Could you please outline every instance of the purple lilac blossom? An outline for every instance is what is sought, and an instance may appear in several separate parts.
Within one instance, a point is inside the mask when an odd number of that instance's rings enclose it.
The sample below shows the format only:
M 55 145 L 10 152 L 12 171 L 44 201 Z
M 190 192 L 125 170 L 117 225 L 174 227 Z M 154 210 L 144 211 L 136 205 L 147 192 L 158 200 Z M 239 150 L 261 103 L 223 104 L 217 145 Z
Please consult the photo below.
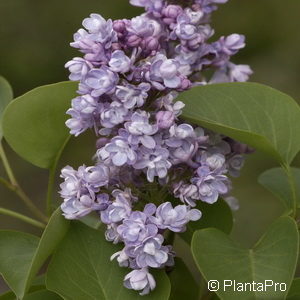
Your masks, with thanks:
M 123 82 L 123 85 L 120 85 L 116 87 L 115 97 L 123 104 L 125 108 L 130 109 L 134 107 L 139 107 L 143 106 L 148 96 L 148 93 L 147 93 L 150 89 L 150 84 L 146 83 L 142 83 L 137 86 L 133 85 L 128 84 L 130 83 Z
M 155 224 L 161 229 L 168 229 L 174 232 L 181 232 L 185 231 L 186 224 L 190 221 L 198 221 L 201 217 L 201 212 L 197 209 L 190 209 L 185 205 L 178 205 L 173 208 L 171 202 L 165 202 L 157 208 L 155 216 L 150 217 L 150 220 Z
M 121 243 L 124 247 L 110 258 L 116 259 L 119 266 L 134 269 L 124 278 L 124 284 L 127 288 L 139 291 L 141 295 L 147 294 L 157 286 L 149 270 L 153 268 L 163 268 L 174 264 L 174 253 L 171 245 L 166 245 L 164 234 L 169 231 L 179 233 L 185 231 L 188 222 L 200 220 L 201 212 L 195 206 L 201 201 L 211 204 L 215 203 L 221 194 L 233 210 L 238 208 L 238 202 L 230 195 L 231 185 L 230 176 L 238 176 L 243 165 L 245 154 L 253 151 L 248 146 L 180 119 L 185 104 L 176 100 L 179 93 L 192 87 L 222 82 L 247 81 L 252 72 L 248 65 L 235 65 L 230 59 L 245 46 L 245 36 L 236 33 L 221 37 L 217 40 L 213 40 L 214 30 L 209 24 L 211 13 L 228 0 L 198 0 L 170 3 L 165 0 L 128 0 L 132 5 L 144 8 L 146 12 L 131 19 L 107 20 L 97 13 L 83 20 L 83 27 L 76 32 L 71 46 L 79 50 L 83 57 L 75 57 L 64 66 L 70 70 L 69 80 L 79 81 L 78 96 L 72 100 L 71 108 L 67 112 L 70 117 L 66 124 L 71 134 L 77 136 L 89 129 L 93 129 L 96 135 L 96 165 L 91 167 L 80 166 L 77 171 L 68 166 L 62 169 L 61 196 L 64 200 L 61 206 L 64 216 L 69 219 L 79 219 L 95 210 L 106 227 L 105 238 L 112 243 Z M 150 198 L 148 188 L 164 192 Z M 175 200 L 171 202 L 166 201 L 168 194 Z
M 146 295 L 147 294 L 156 287 L 156 283 L 154 277 L 149 273 L 147 268 L 145 268 L 138 270 L 134 270 L 127 274 L 124 279 L 124 286 L 129 289 L 132 289 L 138 291 L 142 291 L 138 294 L 142 295 Z
M 150 267 L 154 268 L 158 268 L 162 266 L 166 263 L 167 263 L 169 257 L 168 252 L 169 254 L 169 248 L 165 246 L 162 245 L 164 241 L 164 239 L 162 235 L 159 234 L 154 237 L 150 237 L 145 240 L 144 242 L 134 249 L 134 253 L 136 257 L 137 266 L 140 268 Z
M 111 93 L 114 91 L 119 78 L 119 76 L 115 73 L 110 70 L 107 66 L 103 66 L 99 69 L 93 69 L 89 71 L 84 82 L 91 90 L 91 94 L 93 97 L 97 97 L 102 95 L 106 93 Z
M 157 226 L 153 224 L 147 224 L 147 216 L 142 212 L 134 211 L 128 218 L 124 219 L 122 224 L 118 226 L 117 231 L 124 241 L 128 244 L 134 245 L 138 245 L 142 242 L 147 238 L 156 236 L 158 232 Z
M 92 211 L 107 209 L 105 203 L 107 199 L 107 194 L 99 194 L 100 188 L 107 185 L 109 180 L 109 169 L 104 165 L 99 165 L 94 167 L 89 167 L 81 166 L 77 171 L 68 166 L 63 169 L 61 177 L 64 177 L 64 181 L 60 186 L 61 190 L 60 193 L 64 200 L 63 204 L 61 206 L 62 211 L 67 219 L 76 219 L 86 215 Z
M 66 126 L 70 129 L 70 133 L 76 136 L 85 131 L 86 129 L 91 128 L 96 126 L 99 112 L 104 108 L 95 98 L 88 94 L 74 98 L 72 101 L 72 107 L 66 112 L 73 118 L 66 120 Z
M 137 145 L 140 143 L 145 147 L 150 149 L 154 149 L 156 145 L 154 138 L 151 136 L 153 135 L 157 132 L 158 128 L 156 124 L 152 125 L 149 122 L 149 117 L 151 116 L 144 111 L 136 111 L 131 117 L 131 121 L 125 123 L 124 126 L 126 130 L 129 134 L 128 139 L 129 143 L 133 145 Z
M 119 190 L 115 190 L 113 191 L 112 192 L 112 196 L 116 199 L 103 211 L 101 211 L 101 221 L 106 224 L 109 224 L 121 222 L 124 219 L 130 216 L 131 212 L 131 202 L 128 198 L 125 193 Z
M 97 151 L 98 155 L 101 160 L 111 160 L 114 165 L 117 166 L 122 166 L 126 163 L 130 164 L 130 165 L 135 163 L 137 159 L 137 157 L 136 153 L 132 148 L 128 142 L 128 141 L 121 137 L 117 136 L 112 139 L 110 143 L 106 144 L 105 147 L 102 148 Z

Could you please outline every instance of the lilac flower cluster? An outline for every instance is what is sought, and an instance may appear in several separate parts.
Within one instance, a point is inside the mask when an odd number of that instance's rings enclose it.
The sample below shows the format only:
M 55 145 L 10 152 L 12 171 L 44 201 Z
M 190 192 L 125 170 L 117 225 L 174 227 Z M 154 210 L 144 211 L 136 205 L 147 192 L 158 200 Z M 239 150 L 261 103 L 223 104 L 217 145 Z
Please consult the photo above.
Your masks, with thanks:
M 79 81 L 78 96 L 72 100 L 72 106 L 67 112 L 71 117 L 66 123 L 73 135 L 77 136 L 92 127 L 97 137 L 96 165 L 89 167 L 81 166 L 77 171 L 68 166 L 62 170 L 61 196 L 65 200 L 61 206 L 64 216 L 69 219 L 76 219 L 95 211 L 99 213 L 102 223 L 107 224 L 106 239 L 114 243 L 124 243 L 124 248 L 113 255 L 121 266 L 133 269 L 124 279 L 124 284 L 127 288 L 137 290 L 143 295 L 154 289 L 156 284 L 148 268 L 161 268 L 174 265 L 172 245 L 163 245 L 166 231 L 183 232 L 188 222 L 200 220 L 201 212 L 196 207 L 198 201 L 214 204 L 221 195 L 236 208 L 236 200 L 229 195 L 231 187 L 229 176 L 238 176 L 244 160 L 244 154 L 250 151 L 248 147 L 229 138 L 183 121 L 180 117 L 184 104 L 175 100 L 179 93 L 195 86 L 221 82 L 246 81 L 252 72 L 248 65 L 234 65 L 229 59 L 245 46 L 245 39 L 243 35 L 234 34 L 209 42 L 214 33 L 209 24 L 210 13 L 227 0 L 208 0 L 178 1 L 171 4 L 164 0 L 130 0 L 130 4 L 145 8 L 145 13 L 132 19 L 108 20 L 97 14 L 92 14 L 83 21 L 83 29 L 78 30 L 71 45 L 82 53 L 84 57 L 77 57 L 65 64 L 70 72 L 70 80 Z M 176 204 L 176 198 L 182 203 Z

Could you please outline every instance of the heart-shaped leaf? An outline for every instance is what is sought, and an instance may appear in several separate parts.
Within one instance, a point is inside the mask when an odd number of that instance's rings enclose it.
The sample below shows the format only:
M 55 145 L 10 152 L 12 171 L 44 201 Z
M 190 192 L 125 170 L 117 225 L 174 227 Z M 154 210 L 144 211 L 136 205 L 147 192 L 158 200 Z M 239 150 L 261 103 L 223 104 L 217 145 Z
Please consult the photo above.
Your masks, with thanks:
M 11 87 L 7 81 L 1 76 L 0 77 L 0 141 L 2 138 L 2 134 L 3 136 L 2 129 L 2 117 L 4 110 L 9 103 L 13 98 L 13 93 Z
M 71 106 L 71 100 L 76 94 L 77 83 L 73 82 L 63 82 L 39 87 L 17 98 L 9 104 L 4 113 L 3 118 L 3 127 L 4 137 L 13 149 L 22 157 L 38 167 L 45 168 L 52 168 L 70 136 L 69 131 L 65 124 L 67 118 L 66 111 Z
M 293 209 L 293 197 L 291 188 L 291 184 L 295 184 L 296 191 L 296 195 L 298 202 L 298 208 L 300 204 L 300 168 L 291 168 L 294 179 L 293 182 L 291 182 L 285 171 L 281 168 L 274 168 L 266 171 L 261 174 L 258 179 L 259 183 L 271 192 L 281 200 L 287 212 Z
M 223 199 L 219 199 L 216 203 L 212 204 L 205 203 L 200 201 L 197 202 L 197 208 L 202 212 L 202 216 L 200 220 L 187 223 L 187 230 L 183 233 L 180 234 L 180 237 L 184 239 L 187 243 L 191 242 L 193 234 L 197 230 L 210 227 L 219 229 L 225 233 L 229 234 L 231 232 L 233 224 L 233 219 L 232 212 L 228 205 Z
M 67 232 L 69 224 L 69 221 L 64 219 L 59 209 L 52 216 L 41 238 L 40 239 L 32 235 L 19 232 L 9 231 L 0 231 L 0 238 L 1 242 L 0 247 L 0 271 L 7 283 L 17 296 L 18 298 L 23 299 L 24 295 L 28 291 L 33 280 L 36 274 L 47 258 L 51 254 Z
M 283 299 L 287 296 L 288 289 L 292 281 L 297 262 L 299 243 L 297 225 L 294 220 L 289 217 L 281 217 L 274 223 L 256 245 L 251 249 L 245 249 L 240 247 L 221 231 L 214 229 L 205 229 L 197 231 L 194 235 L 192 242 L 192 250 L 194 258 L 199 269 L 207 281 L 216 279 L 219 283 L 219 288 L 216 292 L 220 298 L 225 300 L 244 299 Z M 261 287 L 255 286 L 255 290 L 244 287 L 244 291 L 237 291 L 238 286 L 245 286 L 245 283 L 260 283 L 264 284 L 266 279 L 268 285 L 273 281 L 273 286 L 266 288 L 265 291 L 260 291 Z M 275 283 L 285 283 L 287 288 L 285 292 L 284 286 L 275 288 Z M 234 280 L 235 282 L 235 291 L 234 288 Z
M 299 106 L 292 98 L 287 95 L 269 87 L 260 84 L 252 83 L 227 83 L 223 84 L 219 84 L 196 87 L 179 95 L 178 100 L 185 102 L 182 118 L 190 121 L 194 123 L 229 136 L 237 140 L 245 143 L 272 156 L 281 163 L 289 164 L 300 150 L 300 128 L 299 124 L 300 116 L 300 111 Z
M 46 284 L 47 288 L 59 294 L 66 300 L 79 300 L 83 299 L 88 300 L 92 299 L 103 300 L 132 300 L 136 299 L 151 300 L 168 300 L 170 292 L 170 284 L 167 276 L 163 270 L 152 272 L 156 280 L 157 285 L 155 290 L 148 295 L 144 296 L 140 296 L 136 291 L 129 290 L 123 287 L 123 280 L 125 275 L 131 271 L 127 268 L 120 268 L 116 261 L 110 261 L 111 255 L 120 250 L 120 247 L 106 241 L 103 232 L 91 228 L 79 222 L 72 222 L 70 230 L 54 255 L 47 271 Z
M 176 258 L 175 261 L 175 266 L 173 270 L 168 274 L 171 284 L 171 294 L 169 300 L 195 299 L 199 299 L 199 295 L 200 289 L 192 275 L 182 259 Z M 184 280 L 184 285 L 183 283 Z

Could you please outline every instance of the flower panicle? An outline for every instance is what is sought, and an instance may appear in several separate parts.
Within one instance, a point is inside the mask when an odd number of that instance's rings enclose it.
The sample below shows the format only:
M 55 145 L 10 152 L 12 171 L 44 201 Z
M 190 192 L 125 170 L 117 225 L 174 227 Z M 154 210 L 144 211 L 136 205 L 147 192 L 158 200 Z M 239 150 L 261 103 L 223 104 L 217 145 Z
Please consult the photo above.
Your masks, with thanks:
M 82 57 L 75 57 L 64 66 L 70 70 L 70 80 L 79 81 L 78 96 L 72 100 L 71 108 L 66 112 L 71 117 L 65 123 L 75 137 L 89 129 L 93 129 L 97 138 L 94 166 L 81 166 L 76 170 L 69 166 L 62 169 L 61 176 L 64 180 L 60 193 L 64 201 L 60 206 L 66 219 L 78 219 L 96 210 L 102 222 L 108 226 L 104 237 L 113 243 L 123 243 L 124 248 L 111 256 L 122 266 L 133 269 L 124 279 L 125 287 L 139 291 L 141 295 L 147 294 L 156 287 L 155 278 L 148 272 L 152 268 L 161 268 L 174 265 L 174 252 L 171 245 L 164 245 L 164 234 L 168 231 L 179 233 L 185 231 L 187 223 L 201 219 L 201 212 L 196 208 L 199 201 L 214 204 L 221 195 L 235 210 L 239 205 L 230 194 L 231 186 L 230 176 L 238 176 L 244 161 L 244 154 L 251 151 L 247 146 L 198 126 L 183 121 L 180 117 L 185 104 L 175 100 L 179 93 L 195 86 L 221 82 L 247 81 L 252 72 L 248 65 L 235 65 L 230 58 L 245 46 L 245 37 L 236 33 L 211 42 L 214 32 L 209 23 L 211 13 L 228 0 L 207 0 L 175 1 L 171 4 L 164 0 L 130 0 L 131 5 L 145 8 L 145 13 L 132 19 L 108 20 L 96 13 L 83 20 L 83 27 L 74 34 L 74 40 L 70 45 L 82 52 Z

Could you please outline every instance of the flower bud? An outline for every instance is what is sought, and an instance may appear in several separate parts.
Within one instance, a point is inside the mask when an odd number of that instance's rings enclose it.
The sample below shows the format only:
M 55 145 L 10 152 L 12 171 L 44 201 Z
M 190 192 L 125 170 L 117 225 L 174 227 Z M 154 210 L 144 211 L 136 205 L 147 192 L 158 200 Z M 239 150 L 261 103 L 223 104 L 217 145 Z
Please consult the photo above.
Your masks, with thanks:
M 170 128 L 174 122 L 175 116 L 173 112 L 167 111 L 159 111 L 158 113 L 157 111 L 156 118 L 158 127 L 163 129 Z
M 124 21 L 122 20 L 117 20 L 113 22 L 113 28 L 116 32 L 121 33 L 122 33 L 126 30 L 126 26 Z
M 142 39 L 136 35 L 131 35 L 127 40 L 127 45 L 130 47 L 137 47 L 140 43 Z
M 181 12 L 182 14 L 182 8 L 180 6 L 176 5 L 169 5 L 163 9 L 162 12 L 165 17 L 172 19 L 176 19 Z
M 159 42 L 156 38 L 152 37 L 149 37 L 147 38 L 143 41 L 145 46 L 143 47 L 150 51 L 157 50 L 158 50 L 159 46 L 160 46 Z

